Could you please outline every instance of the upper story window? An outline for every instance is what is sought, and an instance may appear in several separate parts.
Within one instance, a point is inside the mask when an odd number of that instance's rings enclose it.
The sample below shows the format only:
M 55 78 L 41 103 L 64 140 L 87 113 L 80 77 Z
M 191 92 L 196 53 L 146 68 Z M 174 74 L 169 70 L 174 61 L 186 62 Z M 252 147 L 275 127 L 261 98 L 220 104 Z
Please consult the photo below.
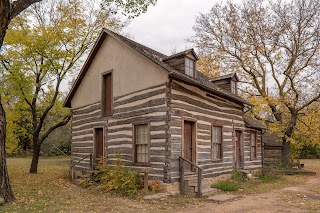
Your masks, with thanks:
M 103 74 L 102 92 L 102 108 L 103 116 L 108 116 L 112 115 L 112 77 L 111 73 L 108 73 L 104 75 Z
M 194 75 L 195 65 L 194 60 L 191 59 L 187 57 L 185 59 L 185 74 L 190 75 L 188 76 L 194 77 Z
M 235 94 L 237 94 L 237 86 L 235 81 L 233 80 L 231 80 L 231 92 Z

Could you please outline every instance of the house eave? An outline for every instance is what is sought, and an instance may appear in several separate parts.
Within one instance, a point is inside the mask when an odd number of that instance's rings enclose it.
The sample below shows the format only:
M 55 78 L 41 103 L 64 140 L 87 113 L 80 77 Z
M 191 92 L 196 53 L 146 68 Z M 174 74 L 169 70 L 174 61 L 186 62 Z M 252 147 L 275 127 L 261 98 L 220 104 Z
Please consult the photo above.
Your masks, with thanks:
M 237 103 L 244 104 L 251 106 L 253 106 L 253 104 L 245 100 L 240 98 L 236 98 L 226 94 L 220 91 L 206 86 L 196 80 L 184 75 L 185 74 L 181 74 L 177 71 L 178 72 L 170 72 L 168 76 L 174 79 L 181 80 L 189 84 L 191 84 L 201 88 L 205 90 L 218 95 L 232 101 Z
M 73 97 L 83 78 L 91 64 L 103 41 L 107 34 L 102 30 L 92 49 L 89 54 L 78 76 L 74 82 L 63 104 L 64 108 L 65 107 L 71 108 L 71 101 Z

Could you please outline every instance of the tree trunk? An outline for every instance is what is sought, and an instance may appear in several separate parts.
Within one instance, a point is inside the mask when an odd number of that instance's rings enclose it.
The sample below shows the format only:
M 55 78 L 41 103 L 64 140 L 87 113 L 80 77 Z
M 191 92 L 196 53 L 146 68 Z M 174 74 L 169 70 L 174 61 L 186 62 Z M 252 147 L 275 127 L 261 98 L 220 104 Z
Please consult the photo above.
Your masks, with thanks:
M 0 15 L 1 13 L 0 22 L 0 49 L 1 49 L 5 35 L 7 29 L 10 22 L 10 1 L 8 0 L 1 0 L 0 3 Z
M 295 128 L 298 117 L 298 110 L 293 108 L 290 108 L 291 117 L 289 122 L 285 130 L 285 135 L 282 140 L 282 146 L 283 144 L 282 151 L 282 161 L 283 165 L 287 168 L 289 168 L 291 167 L 290 156 L 290 142 L 286 140 L 288 139 L 286 138 L 291 138 L 293 133 L 294 128 Z
M 40 150 L 41 144 L 40 146 L 37 142 L 35 145 L 34 143 L 34 149 L 32 161 L 30 169 L 30 173 L 34 173 L 35 174 L 37 173 L 38 163 L 40 155 Z
M 282 161 L 283 165 L 287 168 L 290 168 L 291 164 L 290 159 L 290 142 L 287 141 L 285 137 L 283 137 L 282 146 Z
M 6 161 L 6 149 L 5 151 L 6 143 L 6 118 L 4 110 L 2 106 L 1 99 L 1 95 L 0 98 L 0 168 L 0 195 L 6 200 L 4 201 L 10 202 L 14 200 L 15 199 L 10 183 L 8 173 Z

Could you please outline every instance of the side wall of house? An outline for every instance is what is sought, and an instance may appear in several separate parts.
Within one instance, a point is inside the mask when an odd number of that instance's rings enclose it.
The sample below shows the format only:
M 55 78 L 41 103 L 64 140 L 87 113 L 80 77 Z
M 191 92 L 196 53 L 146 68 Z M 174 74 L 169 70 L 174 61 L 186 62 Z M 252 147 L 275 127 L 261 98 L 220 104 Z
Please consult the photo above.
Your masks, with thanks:
M 127 166 L 137 170 L 141 170 L 147 167 L 151 167 L 150 178 L 155 178 L 164 181 L 167 177 L 167 169 L 168 163 L 166 159 L 167 153 L 167 125 L 168 111 L 167 102 L 168 90 L 167 83 L 165 83 L 126 95 L 117 97 L 114 97 L 113 114 L 111 117 L 102 117 L 101 106 L 100 102 L 73 110 L 72 135 L 72 145 L 71 150 L 73 163 L 92 153 L 95 159 L 95 147 L 94 128 L 104 128 L 104 155 L 109 165 L 113 165 L 119 158 L 124 166 Z M 150 164 L 142 166 L 134 163 L 134 149 L 133 134 L 134 125 L 148 124 L 150 131 Z M 90 160 L 87 158 L 76 165 L 76 169 L 81 170 L 89 170 Z
M 123 164 L 137 170 L 142 170 L 147 167 L 151 167 L 152 169 L 149 174 L 150 179 L 155 178 L 161 180 L 167 179 L 167 168 L 168 162 L 166 161 L 167 151 L 167 119 L 168 107 L 167 100 L 168 90 L 167 83 L 165 83 L 140 91 L 114 98 L 114 105 L 113 116 L 109 118 L 108 122 L 106 126 L 107 131 L 106 146 L 107 151 L 106 155 L 109 164 L 113 164 L 118 159 L 119 155 Z M 150 132 L 150 147 L 149 151 L 150 157 L 150 164 L 142 166 L 134 163 L 134 143 L 133 139 L 134 131 L 134 125 L 138 125 L 140 124 L 148 124 Z
M 104 155 L 111 164 L 116 159 L 118 154 L 121 158 L 121 161 L 127 165 L 137 169 L 146 168 L 133 165 L 133 124 L 137 124 L 148 123 L 150 128 L 150 167 L 153 168 L 150 174 L 150 178 L 158 178 L 163 180 L 165 173 L 166 154 L 165 147 L 167 141 L 166 137 L 167 111 L 167 92 L 168 72 L 139 53 L 111 36 L 107 36 L 101 46 L 84 77 L 71 102 L 73 111 L 72 132 L 72 161 L 76 162 L 92 152 L 95 156 L 95 128 L 103 128 L 104 132 Z M 105 72 L 112 70 L 112 90 L 113 98 L 112 109 L 113 113 L 112 116 L 106 117 L 102 116 L 102 107 L 101 103 L 102 93 L 102 77 Z M 88 170 L 90 161 L 88 157 L 75 167 L 79 170 Z
M 244 135 L 244 168 L 253 170 L 260 169 L 262 166 L 262 139 L 261 141 L 262 134 L 261 130 L 258 130 L 250 128 L 245 128 Z M 256 133 L 256 144 L 257 154 L 256 159 L 252 159 L 251 161 L 251 154 L 250 150 L 251 146 L 250 139 L 250 134 L 253 133 L 251 132 Z
M 72 134 L 71 147 L 72 163 L 74 163 L 77 170 L 90 170 L 90 158 L 86 158 L 79 163 L 76 163 L 83 158 L 87 156 L 91 153 L 94 153 L 94 128 L 105 128 L 106 121 L 101 115 L 101 105 L 100 101 L 95 103 L 91 104 L 79 108 L 73 109 L 72 126 Z
M 134 92 L 157 85 L 168 82 L 168 75 L 167 71 L 127 45 L 110 36 L 106 36 L 86 73 L 72 99 L 71 104 L 72 108 L 80 108 L 101 101 L 102 81 L 101 75 L 108 71 L 112 70 L 112 79 L 113 87 L 112 92 L 114 97 L 122 96 Z
M 188 85 L 179 81 L 173 80 L 171 84 L 170 93 L 170 100 L 169 104 L 170 110 L 168 137 L 170 156 L 170 166 L 169 166 L 171 182 L 179 181 L 179 158 L 182 154 L 183 128 L 183 124 L 184 120 L 195 122 L 196 128 L 196 162 L 203 170 L 203 174 L 205 178 L 212 177 L 231 172 L 234 168 L 235 163 L 235 152 L 234 131 L 238 130 L 242 132 L 241 141 L 241 145 L 244 152 L 242 159 L 245 169 L 251 167 L 256 164 L 250 161 L 250 153 L 247 152 L 249 142 L 247 136 L 245 124 L 243 118 L 242 106 L 212 95 L 196 87 Z M 212 154 L 211 150 L 212 144 L 212 125 L 223 126 L 223 132 L 222 137 L 223 157 L 221 162 L 213 162 L 211 159 Z M 261 162 L 261 152 L 258 156 Z

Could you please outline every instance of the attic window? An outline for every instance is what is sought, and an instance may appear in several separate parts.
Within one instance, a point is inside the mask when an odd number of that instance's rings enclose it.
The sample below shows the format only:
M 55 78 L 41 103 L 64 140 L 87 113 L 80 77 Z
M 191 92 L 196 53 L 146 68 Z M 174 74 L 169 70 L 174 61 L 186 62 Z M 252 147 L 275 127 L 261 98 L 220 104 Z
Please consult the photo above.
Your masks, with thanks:
M 232 80 L 231 81 L 231 92 L 235 94 L 237 94 L 237 89 L 236 82 Z
M 194 60 L 191 59 L 187 57 L 185 59 L 185 74 L 189 76 L 194 77 L 194 68 L 195 68 L 194 64 Z

